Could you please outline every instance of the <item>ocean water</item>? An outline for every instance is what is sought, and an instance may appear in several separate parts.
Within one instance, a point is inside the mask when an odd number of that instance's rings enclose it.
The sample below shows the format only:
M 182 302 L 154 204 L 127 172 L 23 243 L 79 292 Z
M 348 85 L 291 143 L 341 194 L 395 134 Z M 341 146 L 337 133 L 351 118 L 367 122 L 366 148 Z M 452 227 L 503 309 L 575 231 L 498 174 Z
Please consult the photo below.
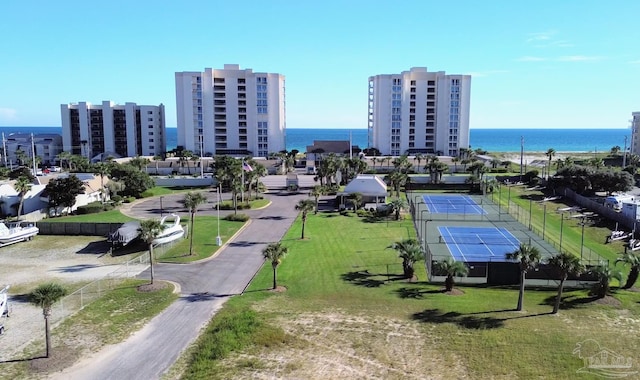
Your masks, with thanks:
M 559 152 L 598 152 L 609 151 L 614 146 L 625 147 L 625 137 L 627 137 L 627 149 L 630 145 L 631 139 L 631 129 L 620 128 L 620 129 L 477 129 L 470 129 L 470 144 L 472 149 L 481 148 L 490 152 L 520 152 L 522 138 L 524 142 L 524 151 L 529 152 L 546 152 L 550 147 Z M 302 152 L 306 151 L 306 146 L 312 145 L 314 140 L 349 140 L 351 135 L 352 143 L 362 148 L 367 148 L 367 129 L 322 129 L 288 128 L 286 132 L 286 150 L 296 149 Z M 0 130 L 5 136 L 11 133 L 62 133 L 62 127 L 12 127 L 2 126 Z M 167 128 L 166 132 L 167 142 L 167 150 L 174 149 L 177 145 L 177 128 Z

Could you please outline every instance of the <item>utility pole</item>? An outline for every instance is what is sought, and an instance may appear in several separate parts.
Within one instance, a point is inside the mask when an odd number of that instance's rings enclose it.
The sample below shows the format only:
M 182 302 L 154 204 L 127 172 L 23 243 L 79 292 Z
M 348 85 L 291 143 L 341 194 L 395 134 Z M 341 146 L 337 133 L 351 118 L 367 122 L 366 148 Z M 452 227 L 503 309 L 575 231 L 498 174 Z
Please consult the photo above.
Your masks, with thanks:
M 524 146 L 524 138 L 525 137 L 521 136 L 521 147 L 520 166 L 520 177 L 519 181 L 522 182 L 523 172 L 523 164 Z
M 622 168 L 626 167 L 626 160 L 627 142 L 627 137 L 625 134 L 624 139 L 624 143 L 623 158 Z

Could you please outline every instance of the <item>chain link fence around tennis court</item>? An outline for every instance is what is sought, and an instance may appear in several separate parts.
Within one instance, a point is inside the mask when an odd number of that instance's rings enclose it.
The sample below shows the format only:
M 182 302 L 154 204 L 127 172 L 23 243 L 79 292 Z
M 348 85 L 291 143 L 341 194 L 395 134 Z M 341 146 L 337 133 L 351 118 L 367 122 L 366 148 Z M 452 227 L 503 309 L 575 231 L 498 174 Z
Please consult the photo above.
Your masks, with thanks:
M 520 242 L 526 243 L 537 248 L 541 253 L 543 260 L 560 252 L 568 252 L 581 257 L 583 264 L 589 266 L 601 265 L 606 261 L 595 252 L 581 244 L 577 247 L 566 240 L 548 233 L 548 229 L 554 228 L 545 221 L 536 221 L 530 209 L 523 208 L 513 202 L 509 201 L 505 204 L 501 204 L 497 198 L 495 203 L 491 193 L 484 195 L 470 195 L 469 198 L 482 207 L 483 212 L 478 213 L 473 205 L 469 206 L 470 213 L 465 213 L 455 210 L 455 212 L 431 213 L 425 204 L 419 200 L 423 193 L 408 193 L 407 197 L 417 234 L 426 252 L 426 258 L 425 262 L 430 278 L 438 280 L 438 276 L 433 276 L 433 263 L 445 259 L 452 258 L 445 242 L 441 240 L 437 227 L 441 225 L 450 226 L 454 221 L 456 226 L 482 226 L 504 228 L 511 232 Z M 474 262 L 469 265 L 470 273 L 464 282 L 484 282 L 489 280 L 489 266 L 499 267 L 504 260 L 487 258 L 482 261 Z M 546 276 L 550 270 L 544 266 L 539 272 Z M 544 279 L 539 277 L 542 286 L 545 281 L 555 283 L 555 280 Z M 563 222 L 572 223 L 567 218 Z M 530 277 L 538 277 L 534 273 Z M 509 266 L 513 263 L 503 263 Z

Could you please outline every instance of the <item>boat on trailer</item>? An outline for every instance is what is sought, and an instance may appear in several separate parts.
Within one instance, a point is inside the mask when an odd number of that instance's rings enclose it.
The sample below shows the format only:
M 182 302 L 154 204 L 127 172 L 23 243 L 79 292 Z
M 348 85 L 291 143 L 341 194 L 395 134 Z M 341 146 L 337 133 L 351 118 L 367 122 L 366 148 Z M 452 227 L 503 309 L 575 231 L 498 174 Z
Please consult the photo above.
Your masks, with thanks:
M 180 223 L 180 217 L 176 214 L 171 214 L 171 215 L 163 217 L 160 222 L 163 227 L 161 232 L 153 241 L 153 245 L 160 245 L 168 243 L 179 239 L 184 237 L 185 232 L 183 227 Z
M 140 223 L 137 221 L 131 221 L 123 224 L 114 232 L 109 234 L 107 241 L 111 244 L 113 248 L 120 248 L 126 246 L 130 243 L 138 238 L 140 233 Z
M 0 247 L 3 246 L 13 244 L 19 242 L 32 240 L 34 236 L 39 233 L 39 228 L 32 222 L 21 221 L 9 222 L 5 221 L 0 224 Z

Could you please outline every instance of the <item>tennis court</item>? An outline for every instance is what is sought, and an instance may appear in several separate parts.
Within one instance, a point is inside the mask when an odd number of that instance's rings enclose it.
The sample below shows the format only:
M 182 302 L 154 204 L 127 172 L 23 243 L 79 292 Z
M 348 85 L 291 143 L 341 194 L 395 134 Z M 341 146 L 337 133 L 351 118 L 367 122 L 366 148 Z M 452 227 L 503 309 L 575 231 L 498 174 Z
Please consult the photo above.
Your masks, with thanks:
M 423 201 L 428 211 L 433 214 L 466 214 L 483 215 L 487 213 L 476 201 L 469 196 L 456 194 L 457 195 L 422 195 Z
M 520 241 L 505 228 L 487 227 L 463 227 L 439 226 L 438 230 L 440 234 L 440 242 L 445 243 L 450 253 L 456 261 L 467 262 L 506 262 L 505 255 L 518 249 Z

